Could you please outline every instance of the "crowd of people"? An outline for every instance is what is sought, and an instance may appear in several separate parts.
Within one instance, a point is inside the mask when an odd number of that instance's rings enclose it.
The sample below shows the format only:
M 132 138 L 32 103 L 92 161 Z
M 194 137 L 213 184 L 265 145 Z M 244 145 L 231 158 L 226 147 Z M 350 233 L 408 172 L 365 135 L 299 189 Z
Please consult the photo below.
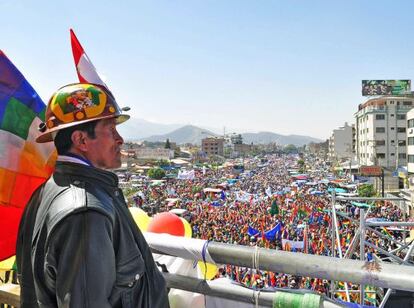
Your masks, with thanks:
M 194 179 L 188 180 L 169 179 L 160 186 L 145 185 L 141 188 L 137 204 L 158 203 L 158 211 L 165 211 L 173 207 L 186 208 L 191 214 L 190 223 L 193 230 L 193 237 L 220 242 L 261 247 L 328 256 L 332 255 L 331 231 L 332 223 L 331 211 L 332 207 L 331 191 L 340 187 L 349 194 L 356 194 L 357 184 L 350 181 L 349 176 L 337 177 L 329 172 L 329 168 L 322 161 L 302 159 L 297 156 L 268 156 L 261 159 L 245 159 L 245 171 L 237 175 L 232 167 L 223 168 L 196 170 Z M 229 265 L 219 268 L 217 277 L 228 277 L 246 286 L 254 288 L 284 287 L 312 289 L 327 296 L 330 289 L 330 283 L 326 280 L 307 277 L 299 277 L 282 273 L 276 273 Z M 402 213 L 398 206 L 384 201 L 368 204 L 353 203 L 349 202 L 341 202 L 337 211 L 350 217 L 337 216 L 342 254 L 346 255 L 358 226 L 353 220 L 358 220 L 362 208 L 369 213 L 367 217 L 371 219 L 385 219 L 395 221 L 401 219 Z M 395 243 L 377 234 L 369 232 L 369 239 L 373 244 L 389 251 L 397 247 Z M 402 241 L 404 231 L 394 231 L 383 228 L 379 232 L 397 237 Z M 365 258 L 369 261 L 377 257 L 377 252 L 370 248 L 366 252 Z M 359 259 L 359 248 L 347 257 Z M 180 199 L 172 205 L 164 200 Z M 344 298 L 344 293 L 339 292 L 336 296 Z M 339 284 L 335 287 L 343 290 L 343 284 Z M 357 301 L 358 292 L 352 294 Z M 338 246 L 334 254 L 338 256 Z M 350 288 L 358 287 L 349 284 Z

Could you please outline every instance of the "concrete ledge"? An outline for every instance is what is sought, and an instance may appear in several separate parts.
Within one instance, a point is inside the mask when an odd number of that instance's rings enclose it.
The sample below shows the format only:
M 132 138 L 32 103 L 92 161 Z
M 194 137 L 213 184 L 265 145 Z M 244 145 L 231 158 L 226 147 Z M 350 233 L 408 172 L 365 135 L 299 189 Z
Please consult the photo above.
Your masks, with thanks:
M 4 284 L 0 285 L 0 303 L 10 305 L 14 307 L 19 308 L 20 306 L 20 286 L 15 284 L 7 283 L 8 284 Z

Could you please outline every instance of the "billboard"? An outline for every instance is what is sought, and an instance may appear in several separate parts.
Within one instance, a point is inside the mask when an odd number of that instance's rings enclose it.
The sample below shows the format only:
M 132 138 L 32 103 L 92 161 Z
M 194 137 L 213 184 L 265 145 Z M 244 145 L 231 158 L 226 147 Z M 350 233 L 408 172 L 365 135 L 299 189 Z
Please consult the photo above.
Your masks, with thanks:
M 382 174 L 382 168 L 379 166 L 361 166 L 360 169 L 360 175 L 363 176 L 367 177 L 374 176 L 381 176 Z
M 411 91 L 411 80 L 362 80 L 362 96 L 387 95 L 402 95 L 407 93 Z

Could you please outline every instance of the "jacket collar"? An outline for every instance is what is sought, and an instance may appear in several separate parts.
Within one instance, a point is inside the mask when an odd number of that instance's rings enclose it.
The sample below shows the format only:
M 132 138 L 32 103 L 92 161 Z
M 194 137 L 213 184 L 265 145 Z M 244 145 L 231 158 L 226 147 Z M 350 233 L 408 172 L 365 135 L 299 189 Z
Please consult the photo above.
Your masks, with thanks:
M 77 163 L 61 161 L 56 161 L 55 173 L 67 175 L 77 177 L 88 178 L 94 181 L 102 182 L 107 185 L 114 186 L 118 187 L 118 178 L 116 174 L 112 172 L 86 165 Z

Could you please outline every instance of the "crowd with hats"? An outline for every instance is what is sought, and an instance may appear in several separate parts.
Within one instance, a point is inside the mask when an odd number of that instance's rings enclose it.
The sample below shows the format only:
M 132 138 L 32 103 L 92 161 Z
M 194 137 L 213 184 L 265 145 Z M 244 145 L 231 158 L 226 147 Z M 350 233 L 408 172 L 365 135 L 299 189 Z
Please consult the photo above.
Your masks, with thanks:
M 342 177 L 331 174 L 324 162 L 315 160 L 306 162 L 305 166 L 300 167 L 297 162 L 302 159 L 297 156 L 269 156 L 259 159 L 244 159 L 244 172 L 235 175 L 233 168 L 206 169 L 196 169 L 194 179 L 168 179 L 160 185 L 144 185 L 133 204 L 142 205 L 158 202 L 158 211 L 166 211 L 176 207 L 186 209 L 190 214 L 188 219 L 192 228 L 192 237 L 220 242 L 261 247 L 326 256 L 332 256 L 330 231 L 332 225 L 331 212 L 332 204 L 331 195 L 332 189 L 347 194 L 356 194 L 358 185 L 351 181 L 348 175 Z M 228 277 L 248 287 L 257 288 L 277 287 L 282 288 L 302 288 L 311 289 L 321 293 L 328 294 L 331 285 L 326 280 L 308 277 L 302 277 L 229 265 L 225 265 L 218 270 L 217 277 Z M 364 205 L 354 202 L 343 202 L 337 210 L 348 216 L 349 220 L 338 214 L 338 224 L 342 253 L 345 254 L 358 227 L 352 220 L 358 218 Z M 395 205 L 384 201 L 366 205 L 365 211 L 369 211 L 368 218 L 375 219 L 399 220 L 402 216 L 402 211 Z M 381 237 L 374 235 L 369 239 L 377 245 L 389 250 L 396 248 L 395 244 Z M 369 260 L 375 258 L 375 251 L 367 248 L 365 257 Z M 380 232 L 392 232 L 393 236 L 402 237 L 402 233 L 395 232 L 385 229 Z M 359 259 L 359 249 L 350 257 Z M 164 200 L 180 200 L 172 204 Z M 352 293 L 356 300 L 359 293 Z M 343 289 L 343 283 L 336 288 Z

